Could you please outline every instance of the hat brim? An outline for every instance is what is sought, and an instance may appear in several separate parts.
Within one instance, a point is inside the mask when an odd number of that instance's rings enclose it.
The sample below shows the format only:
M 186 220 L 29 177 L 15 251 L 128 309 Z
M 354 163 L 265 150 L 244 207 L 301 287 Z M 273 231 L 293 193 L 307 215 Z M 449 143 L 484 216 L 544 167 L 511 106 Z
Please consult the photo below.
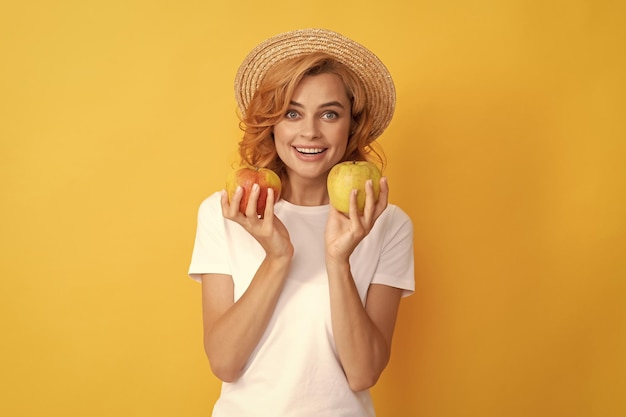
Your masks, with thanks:
M 240 66 L 235 79 L 235 95 L 240 110 L 244 115 L 248 105 L 265 74 L 275 64 L 288 59 L 314 52 L 323 52 L 335 58 L 354 72 L 363 83 L 367 97 L 366 104 L 373 119 L 373 123 L 370 138 L 371 142 L 380 136 L 390 123 L 394 113 L 396 96 L 393 80 L 387 68 L 375 54 L 360 44 L 338 33 L 328 30 L 327 29 L 302 29 L 283 33 L 272 37 L 262 42 L 249 53 Z

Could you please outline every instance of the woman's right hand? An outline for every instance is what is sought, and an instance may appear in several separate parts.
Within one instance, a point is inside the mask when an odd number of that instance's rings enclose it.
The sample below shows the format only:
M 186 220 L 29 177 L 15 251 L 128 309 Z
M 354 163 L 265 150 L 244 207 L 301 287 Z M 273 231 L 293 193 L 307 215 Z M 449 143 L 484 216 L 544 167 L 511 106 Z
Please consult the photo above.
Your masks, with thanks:
M 268 326 L 283 288 L 294 252 L 287 229 L 274 213 L 275 197 L 271 188 L 268 192 L 263 219 L 255 213 L 260 191 L 258 185 L 253 189 L 248 201 L 245 214 L 238 211 L 243 194 L 243 189 L 238 188 L 230 202 L 227 191 L 223 191 L 221 198 L 222 213 L 225 218 L 239 224 L 257 240 L 265 251 L 266 255 L 244 293 L 235 301 L 235 284 L 232 276 L 223 274 L 207 274 L 202 277 L 203 296 L 204 338 L 205 350 L 213 371 L 217 377 L 226 382 L 234 382 L 240 377 L 252 353 L 257 346 Z
M 258 184 L 254 184 L 251 191 L 246 208 L 245 215 L 239 211 L 240 203 L 244 193 L 242 187 L 238 186 L 233 196 L 233 200 L 229 202 L 228 193 L 222 190 L 221 201 L 222 213 L 225 218 L 233 221 L 239 224 L 258 241 L 265 251 L 267 256 L 274 257 L 286 257 L 291 258 L 294 250 L 287 229 L 274 213 L 274 206 L 275 200 L 274 189 L 268 188 L 265 211 L 262 217 L 258 216 L 256 212 L 257 203 L 260 193 L 260 188 Z

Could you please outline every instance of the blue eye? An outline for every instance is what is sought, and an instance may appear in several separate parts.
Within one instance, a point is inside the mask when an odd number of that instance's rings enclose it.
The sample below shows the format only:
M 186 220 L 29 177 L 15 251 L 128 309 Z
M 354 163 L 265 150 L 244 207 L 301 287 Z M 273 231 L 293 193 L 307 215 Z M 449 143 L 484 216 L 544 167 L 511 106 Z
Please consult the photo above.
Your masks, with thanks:
M 297 111 L 293 110 L 289 110 L 285 113 L 285 117 L 288 119 L 294 119 L 298 117 L 299 115 Z
M 337 113 L 335 112 L 327 112 L 322 115 L 322 117 L 325 119 L 330 120 L 334 120 L 338 118 L 339 117 Z

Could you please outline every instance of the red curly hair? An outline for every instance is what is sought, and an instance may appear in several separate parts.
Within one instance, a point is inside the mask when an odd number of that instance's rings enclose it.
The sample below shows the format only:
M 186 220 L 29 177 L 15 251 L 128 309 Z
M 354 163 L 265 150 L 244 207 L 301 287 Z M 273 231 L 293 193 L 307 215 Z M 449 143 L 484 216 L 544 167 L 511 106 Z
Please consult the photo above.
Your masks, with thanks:
M 272 132 L 274 126 L 284 117 L 295 88 L 304 77 L 328 73 L 337 74 L 343 82 L 352 106 L 351 111 L 352 118 L 351 129 L 346 151 L 342 160 L 369 160 L 378 164 L 381 169 L 384 164 L 384 156 L 379 145 L 374 147 L 369 135 L 373 121 L 366 105 L 366 94 L 362 84 L 354 72 L 332 57 L 324 53 L 313 53 L 287 60 L 277 64 L 270 69 L 262 80 L 240 121 L 240 128 L 245 132 L 239 144 L 239 153 L 242 163 L 252 166 L 270 168 L 282 177 L 286 177 L 286 167 L 276 152 Z

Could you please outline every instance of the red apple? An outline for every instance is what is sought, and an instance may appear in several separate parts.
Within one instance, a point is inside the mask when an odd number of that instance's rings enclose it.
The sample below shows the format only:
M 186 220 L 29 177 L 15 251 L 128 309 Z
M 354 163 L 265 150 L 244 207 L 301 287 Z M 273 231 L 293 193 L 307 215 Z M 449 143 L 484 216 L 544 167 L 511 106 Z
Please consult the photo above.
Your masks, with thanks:
M 274 190 L 274 201 L 279 201 L 281 190 L 281 181 L 278 175 L 271 170 L 266 168 L 262 168 L 246 166 L 242 166 L 234 170 L 228 175 L 226 183 L 226 189 L 231 202 L 238 185 L 241 186 L 244 192 L 243 196 L 240 203 L 239 209 L 241 213 L 245 213 L 252 187 L 256 182 L 260 187 L 260 192 L 257 204 L 257 215 L 263 216 L 266 206 L 267 192 L 270 187 Z
M 375 201 L 377 201 L 380 193 L 380 185 L 381 173 L 377 166 L 370 162 L 366 161 L 347 161 L 335 165 L 330 171 L 327 180 L 328 191 L 331 205 L 345 214 L 349 213 L 350 194 L 353 189 L 357 189 L 357 210 L 359 214 L 363 214 L 365 205 L 365 185 L 367 180 L 372 180 L 373 189 Z

